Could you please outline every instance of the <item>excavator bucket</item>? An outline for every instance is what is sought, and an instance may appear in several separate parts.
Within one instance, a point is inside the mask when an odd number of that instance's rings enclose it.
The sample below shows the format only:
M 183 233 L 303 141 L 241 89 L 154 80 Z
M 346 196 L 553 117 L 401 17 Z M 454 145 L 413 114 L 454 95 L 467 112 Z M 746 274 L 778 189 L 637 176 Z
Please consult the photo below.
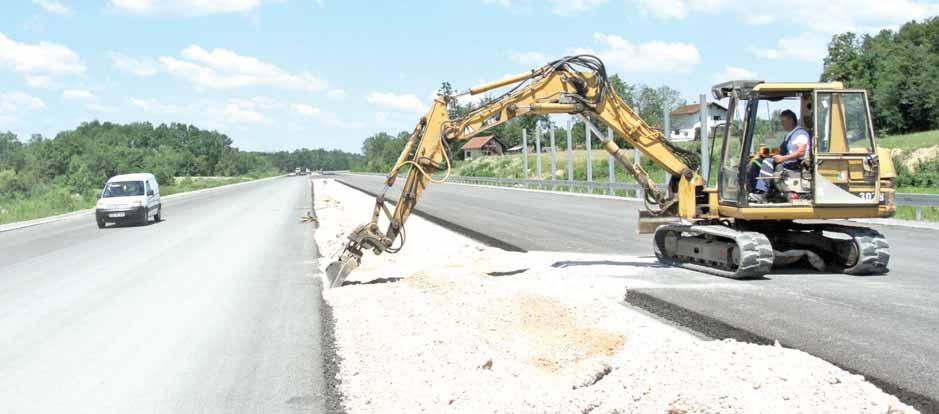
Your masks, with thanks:
M 325 270 L 329 288 L 340 287 L 342 286 L 347 276 L 359 266 L 360 259 L 349 253 L 343 253 L 339 259 L 330 263 Z

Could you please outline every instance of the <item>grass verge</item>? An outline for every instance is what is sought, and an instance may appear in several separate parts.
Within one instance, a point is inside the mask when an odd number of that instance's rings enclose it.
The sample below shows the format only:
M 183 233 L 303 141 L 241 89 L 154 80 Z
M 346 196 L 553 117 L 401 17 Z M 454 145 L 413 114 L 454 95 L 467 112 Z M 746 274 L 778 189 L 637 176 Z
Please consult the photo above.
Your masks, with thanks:
M 897 210 L 895 216 L 892 218 L 904 220 L 916 220 L 915 212 L 916 208 L 915 206 L 897 206 Z M 935 207 L 921 207 L 922 211 L 922 221 L 939 221 L 939 208 Z

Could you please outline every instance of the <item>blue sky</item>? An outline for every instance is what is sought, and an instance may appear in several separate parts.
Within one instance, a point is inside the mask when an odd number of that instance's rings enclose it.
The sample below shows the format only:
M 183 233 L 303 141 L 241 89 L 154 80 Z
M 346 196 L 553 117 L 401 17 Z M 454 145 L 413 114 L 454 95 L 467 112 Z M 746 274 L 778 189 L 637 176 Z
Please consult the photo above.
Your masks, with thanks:
M 460 89 L 539 66 L 552 59 L 576 52 L 596 53 L 627 82 L 672 86 L 692 101 L 716 82 L 733 78 L 777 80 L 817 80 L 827 44 L 832 34 L 845 31 L 870 32 L 939 14 L 939 2 L 920 0 L 763 1 L 755 4 L 741 0 L 475 0 L 372 2 L 321 0 L 7 0 L 0 15 L 0 130 L 11 130 L 24 139 L 35 132 L 48 136 L 91 120 L 122 122 L 185 122 L 227 133 L 241 149 L 268 150 L 320 147 L 359 151 L 364 138 L 376 132 L 411 130 L 443 80 Z

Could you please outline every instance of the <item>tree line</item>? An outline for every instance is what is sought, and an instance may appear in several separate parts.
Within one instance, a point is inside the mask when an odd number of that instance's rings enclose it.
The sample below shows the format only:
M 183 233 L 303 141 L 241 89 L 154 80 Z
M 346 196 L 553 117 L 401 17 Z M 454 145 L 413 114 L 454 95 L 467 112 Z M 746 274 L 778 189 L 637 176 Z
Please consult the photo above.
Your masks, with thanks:
M 910 21 L 897 30 L 883 30 L 874 35 L 861 35 L 850 32 L 834 35 L 828 46 L 828 54 L 824 61 L 824 68 L 821 81 L 842 81 L 849 88 L 862 88 L 868 91 L 874 123 L 878 130 L 893 133 L 915 132 L 939 128 L 939 17 L 933 17 L 922 22 Z
M 61 132 L 51 139 L 36 134 L 22 142 L 14 133 L 0 133 L 0 199 L 28 196 L 34 192 L 65 188 L 74 193 L 85 196 L 97 193 L 108 178 L 117 174 L 144 171 L 153 173 L 162 185 L 173 185 L 175 176 L 261 176 L 292 171 L 296 167 L 316 169 L 349 169 L 362 158 L 358 155 L 336 150 L 301 150 L 271 153 L 243 151 L 233 146 L 230 137 L 216 131 L 204 130 L 192 125 L 174 123 L 155 126 L 149 123 L 118 124 L 95 121 L 81 124 L 77 129 Z

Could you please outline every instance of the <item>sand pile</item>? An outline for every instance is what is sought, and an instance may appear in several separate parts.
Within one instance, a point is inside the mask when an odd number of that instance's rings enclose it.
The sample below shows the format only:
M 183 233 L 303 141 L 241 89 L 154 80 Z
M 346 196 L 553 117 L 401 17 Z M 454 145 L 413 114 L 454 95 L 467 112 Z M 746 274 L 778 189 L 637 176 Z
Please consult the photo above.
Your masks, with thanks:
M 350 413 L 426 412 L 585 413 L 909 413 L 917 412 L 864 380 L 815 357 L 793 349 L 704 339 L 676 328 L 623 304 L 626 280 L 656 272 L 685 272 L 657 267 L 653 259 L 542 252 L 512 253 L 489 248 L 416 217 L 410 218 L 406 248 L 396 255 L 366 256 L 363 265 L 348 278 L 346 287 L 324 291 L 324 298 L 333 307 L 343 403 Z M 344 244 L 344 233 L 370 218 L 373 199 L 338 183 L 321 181 L 316 184 L 319 224 L 316 237 L 323 254 L 333 254 Z

